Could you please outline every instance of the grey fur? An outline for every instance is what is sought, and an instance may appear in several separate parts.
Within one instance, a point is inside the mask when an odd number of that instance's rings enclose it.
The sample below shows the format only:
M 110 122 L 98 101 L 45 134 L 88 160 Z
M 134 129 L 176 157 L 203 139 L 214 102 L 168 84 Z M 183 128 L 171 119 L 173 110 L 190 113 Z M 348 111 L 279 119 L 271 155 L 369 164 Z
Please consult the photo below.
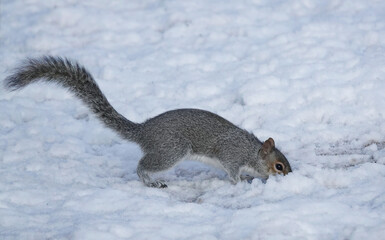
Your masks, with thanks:
M 156 187 L 166 187 L 167 185 L 160 181 L 151 179 L 151 173 L 157 172 L 169 169 L 185 158 L 195 159 L 212 164 L 225 170 L 228 174 L 230 181 L 235 184 L 241 180 L 240 176 L 243 171 L 255 177 L 268 178 L 269 174 L 281 173 L 286 174 L 291 171 L 290 165 L 285 157 L 275 146 L 274 140 L 270 138 L 263 143 L 258 138 L 221 117 L 211 112 L 195 109 L 179 109 L 166 112 L 148 120 L 141 124 L 130 121 L 116 111 L 110 104 L 89 72 L 82 66 L 65 58 L 46 56 L 35 59 L 28 59 L 11 75 L 5 79 L 5 87 L 11 90 L 15 90 L 42 79 L 48 82 L 54 82 L 68 89 L 84 102 L 106 126 L 112 129 L 125 139 L 139 144 L 144 154 L 137 167 L 137 173 L 139 177 L 147 186 Z M 277 170 L 277 164 L 282 164 L 282 170 Z

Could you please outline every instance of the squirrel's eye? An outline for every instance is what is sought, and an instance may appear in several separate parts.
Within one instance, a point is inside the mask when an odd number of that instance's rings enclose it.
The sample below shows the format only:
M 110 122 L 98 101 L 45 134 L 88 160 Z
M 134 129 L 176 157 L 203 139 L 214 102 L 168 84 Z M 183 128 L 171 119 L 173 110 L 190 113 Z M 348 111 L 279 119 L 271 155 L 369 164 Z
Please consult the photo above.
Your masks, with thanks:
M 284 167 L 282 163 L 276 163 L 275 165 L 275 169 L 278 171 L 283 171 L 283 169 Z

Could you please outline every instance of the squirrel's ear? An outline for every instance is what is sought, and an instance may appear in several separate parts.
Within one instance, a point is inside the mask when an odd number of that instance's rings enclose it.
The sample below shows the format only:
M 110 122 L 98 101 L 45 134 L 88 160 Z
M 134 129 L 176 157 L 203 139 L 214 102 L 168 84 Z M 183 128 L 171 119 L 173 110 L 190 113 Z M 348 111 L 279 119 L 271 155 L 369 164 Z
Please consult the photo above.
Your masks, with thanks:
M 271 138 L 268 139 L 263 143 L 262 148 L 263 152 L 266 154 L 270 153 L 275 146 L 275 143 L 273 139 Z

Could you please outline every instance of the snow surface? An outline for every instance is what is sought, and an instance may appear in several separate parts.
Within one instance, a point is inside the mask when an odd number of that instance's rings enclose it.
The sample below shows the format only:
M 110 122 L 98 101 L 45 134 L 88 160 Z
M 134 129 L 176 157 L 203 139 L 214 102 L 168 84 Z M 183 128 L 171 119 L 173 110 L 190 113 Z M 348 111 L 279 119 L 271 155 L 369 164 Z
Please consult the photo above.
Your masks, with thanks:
M 9 93 L 0 89 L 0 239 L 271 239 L 385 239 L 385 1 L 339 0 L 313 1 L 309 0 L 175 1 L 168 0 L 86 1 L 0 0 L 0 79 L 4 79 L 22 59 L 47 54 L 65 56 L 77 60 L 89 69 L 114 107 L 129 119 L 139 122 L 170 109 L 191 107 L 209 110 L 252 132 L 262 140 L 272 136 L 295 170 L 287 176 L 271 177 L 265 184 L 258 180 L 231 185 L 222 171 L 196 162 L 185 162 L 162 175 L 169 185 L 167 189 L 146 188 L 138 179 L 135 168 L 142 154 L 135 144 L 123 140 L 96 120 L 80 102 L 64 90 L 47 84 L 34 84 L 21 91 Z

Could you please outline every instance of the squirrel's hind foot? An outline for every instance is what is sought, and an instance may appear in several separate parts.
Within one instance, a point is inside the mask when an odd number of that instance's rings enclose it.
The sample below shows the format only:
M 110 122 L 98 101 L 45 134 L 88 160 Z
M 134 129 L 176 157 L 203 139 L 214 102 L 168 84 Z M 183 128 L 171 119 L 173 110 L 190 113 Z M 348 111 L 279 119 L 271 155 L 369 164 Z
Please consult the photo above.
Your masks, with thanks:
M 167 188 L 168 186 L 162 181 L 154 181 L 156 182 L 149 183 L 148 187 L 149 185 L 149 187 L 158 188 Z

